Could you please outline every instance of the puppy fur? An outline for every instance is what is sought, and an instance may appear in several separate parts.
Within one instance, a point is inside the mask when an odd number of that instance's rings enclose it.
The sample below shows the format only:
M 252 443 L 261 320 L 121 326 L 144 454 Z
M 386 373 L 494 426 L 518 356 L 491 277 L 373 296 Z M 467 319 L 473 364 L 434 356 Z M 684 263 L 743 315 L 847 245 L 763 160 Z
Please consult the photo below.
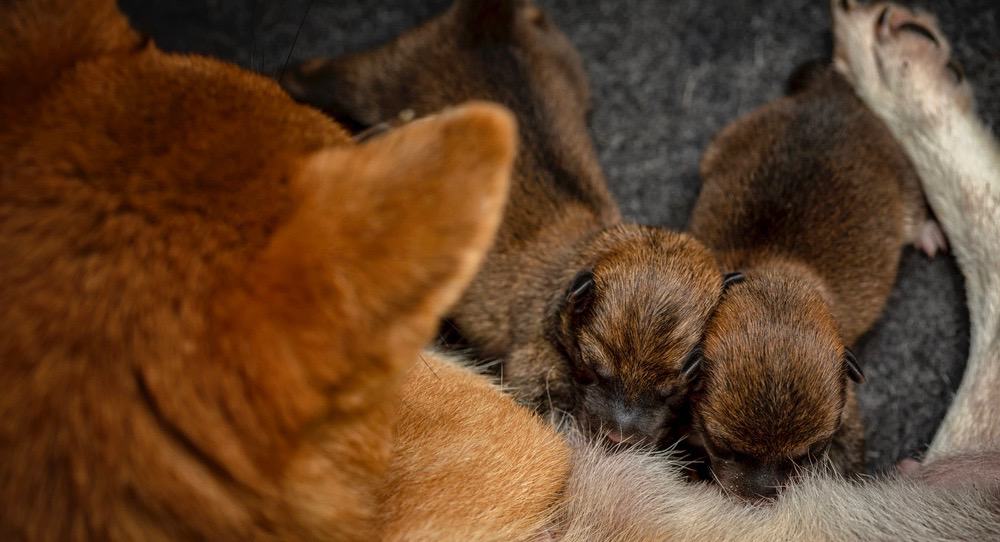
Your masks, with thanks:
M 927 454 L 930 459 L 956 451 L 979 448 L 994 450 L 1000 447 L 1000 428 L 991 422 L 1000 416 L 1000 402 L 995 391 L 1000 387 L 1000 278 L 996 271 L 1000 266 L 1000 144 L 975 114 L 972 90 L 951 55 L 951 47 L 931 14 L 911 11 L 895 4 L 879 3 L 863 6 L 851 1 L 834 4 L 835 66 L 853 85 L 860 97 L 883 119 L 914 162 L 930 204 L 946 232 L 965 279 L 971 330 L 970 354 L 963 382 Z M 915 30 L 927 31 L 933 40 Z
M 615 440 L 656 441 L 674 418 L 674 408 L 685 396 L 690 382 L 682 373 L 683 363 L 699 341 L 702 328 L 720 293 L 721 277 L 708 251 L 687 235 L 624 223 L 608 191 L 587 130 L 585 114 L 589 107 L 589 89 L 579 56 L 565 37 L 534 4 L 521 0 L 458 0 L 449 11 L 376 50 L 333 60 L 314 59 L 288 72 L 282 83 L 295 97 L 315 105 L 360 130 L 392 122 L 404 111 L 420 115 L 469 99 L 489 99 L 508 106 L 518 116 L 521 140 L 510 200 L 501 229 L 484 266 L 459 303 L 450 312 L 447 327 L 457 329 L 474 358 L 502 360 L 502 383 L 523 403 L 544 412 L 571 410 L 584 422 Z
M 863 469 L 862 430 L 849 374 L 861 380 L 852 355 L 845 349 L 877 320 L 894 282 L 902 246 L 919 238 L 927 214 L 916 173 L 890 132 L 831 67 L 811 64 L 798 72 L 790 83 L 791 94 L 755 111 L 724 129 L 707 150 L 701 166 L 703 189 L 692 215 L 691 232 L 714 250 L 724 271 L 743 271 L 746 279 L 729 287 L 706 330 L 702 387 L 693 403 L 695 429 L 710 458 L 713 473 L 734 492 L 770 495 L 799 467 L 822 456 L 830 442 L 833 461 L 846 473 Z

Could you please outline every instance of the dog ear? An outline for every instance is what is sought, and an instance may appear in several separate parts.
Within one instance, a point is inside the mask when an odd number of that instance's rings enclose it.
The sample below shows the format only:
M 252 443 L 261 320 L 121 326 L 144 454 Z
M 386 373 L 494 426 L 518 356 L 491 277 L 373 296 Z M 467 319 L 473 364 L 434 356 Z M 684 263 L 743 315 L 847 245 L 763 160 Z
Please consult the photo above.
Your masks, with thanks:
M 573 280 L 565 295 L 565 303 L 566 309 L 571 316 L 576 317 L 582 316 L 588 312 L 592 305 L 595 297 L 595 284 L 594 275 L 592 270 L 587 269 L 578 273 Z
M 727 290 L 730 286 L 743 282 L 745 279 L 745 275 L 741 272 L 737 271 L 735 272 L 730 272 L 725 274 L 723 278 L 723 282 L 722 289 L 723 291 Z
M 683 363 L 681 373 L 684 378 L 691 378 L 694 373 L 699 369 L 703 360 L 703 352 L 701 347 L 697 346 L 690 352 Z
M 845 347 L 844 354 L 844 361 L 848 377 L 853 381 L 860 384 L 865 382 L 865 377 L 858 361 L 854 353 L 849 349 Z
M 513 116 L 496 105 L 471 104 L 412 123 L 362 145 L 320 151 L 306 159 L 291 183 L 299 204 L 291 219 L 276 232 L 261 263 L 256 280 L 273 321 L 291 339 L 308 335 L 313 348 L 325 351 L 320 371 L 336 381 L 336 359 L 344 359 L 341 375 L 351 374 L 359 363 L 375 363 L 368 378 L 375 384 L 388 372 L 412 361 L 434 333 L 439 319 L 471 280 L 492 241 L 505 204 L 516 143 Z M 356 381 L 353 390 L 364 388 Z

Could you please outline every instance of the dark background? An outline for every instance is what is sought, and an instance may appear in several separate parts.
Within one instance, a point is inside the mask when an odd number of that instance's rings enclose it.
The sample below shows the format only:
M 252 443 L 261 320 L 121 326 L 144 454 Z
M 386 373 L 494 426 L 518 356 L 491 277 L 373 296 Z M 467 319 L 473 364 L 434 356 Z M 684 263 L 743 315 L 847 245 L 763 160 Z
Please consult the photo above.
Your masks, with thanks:
M 641 222 L 683 229 L 698 192 L 697 163 L 711 136 L 729 121 L 780 95 L 785 77 L 802 61 L 830 55 L 829 10 L 825 0 L 738 2 L 728 0 L 628 1 L 540 0 L 541 4 L 581 51 L 595 92 L 592 132 L 612 189 L 627 217 Z M 921 451 L 929 442 L 961 378 L 968 347 L 968 328 L 962 279 L 950 255 L 929 260 L 908 247 L 903 256 L 901 274 L 882 321 L 856 347 L 869 379 L 859 392 L 867 425 L 869 466 L 876 470 L 890 467 L 898 458 Z M 203 53 L 273 76 L 280 72 L 287 57 L 293 63 L 317 56 L 333 56 L 375 46 L 445 9 L 450 1 L 364 0 L 158 0 L 121 0 L 124 11 L 165 50 Z M 980 111 L 996 132 L 1000 122 L 1000 6 L 996 0 L 955 0 L 924 3 L 930 11 L 938 14 L 977 93 Z

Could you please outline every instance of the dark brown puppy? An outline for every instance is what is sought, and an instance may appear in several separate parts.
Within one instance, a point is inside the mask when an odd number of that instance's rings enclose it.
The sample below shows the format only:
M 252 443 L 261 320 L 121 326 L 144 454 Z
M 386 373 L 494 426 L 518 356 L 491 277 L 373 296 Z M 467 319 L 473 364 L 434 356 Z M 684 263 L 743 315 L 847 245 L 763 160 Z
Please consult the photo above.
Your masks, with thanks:
M 709 251 L 688 235 L 624 223 L 608 191 L 589 136 L 585 118 L 589 105 L 588 85 L 579 56 L 564 35 L 531 2 L 510 0 L 461 0 L 445 13 L 377 50 L 334 60 L 314 59 L 289 72 L 282 83 L 296 98 L 318 106 L 360 132 L 398 118 L 401 113 L 420 115 L 475 97 L 503 103 L 517 114 L 521 138 L 510 200 L 499 235 L 480 273 L 448 319 L 480 359 L 503 359 L 502 382 L 524 403 L 544 411 L 573 410 L 583 424 L 608 433 L 610 440 L 656 441 L 673 418 L 673 405 L 685 397 L 689 382 L 681 368 L 701 338 L 701 332 L 721 289 L 721 276 Z
M 701 388 L 693 400 L 694 443 L 705 446 L 713 474 L 723 486 L 743 497 L 773 496 L 795 471 L 828 455 L 844 474 L 863 469 L 863 435 L 852 383 L 862 381 L 861 371 L 846 345 L 852 344 L 879 316 L 893 283 L 902 246 L 922 229 L 927 213 L 916 173 L 886 127 L 864 106 L 844 80 L 825 65 L 815 64 L 802 68 L 790 82 L 790 95 L 755 111 L 724 129 L 707 150 L 700 169 L 704 185 L 691 220 L 691 233 L 714 249 L 724 271 L 742 271 L 746 277 L 733 277 L 707 327 L 704 344 Z

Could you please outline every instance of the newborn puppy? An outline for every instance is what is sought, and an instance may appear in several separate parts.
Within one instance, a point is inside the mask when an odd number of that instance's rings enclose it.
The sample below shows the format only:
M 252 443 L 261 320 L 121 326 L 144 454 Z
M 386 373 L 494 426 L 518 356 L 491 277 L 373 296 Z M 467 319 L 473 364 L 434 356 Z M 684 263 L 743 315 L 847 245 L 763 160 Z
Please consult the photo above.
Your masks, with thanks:
M 584 270 L 577 274 L 564 297 L 556 298 L 556 311 L 549 321 L 550 337 L 568 361 L 578 400 L 575 414 L 578 424 L 600 432 L 612 443 L 655 445 L 674 427 L 686 425 L 684 402 L 691 382 L 704 324 L 720 291 L 720 277 L 713 261 L 686 237 L 667 235 L 658 228 L 623 225 L 601 233 L 583 252 Z
M 516 113 L 521 139 L 509 203 L 498 236 L 480 272 L 448 317 L 447 327 L 471 355 L 482 360 L 502 359 L 501 383 L 523 403 L 544 412 L 570 411 L 584 425 L 613 442 L 655 443 L 673 421 L 691 383 L 683 368 L 701 338 L 702 329 L 721 292 L 721 274 L 710 252 L 688 234 L 623 223 L 596 158 L 586 123 L 590 92 L 580 58 L 568 40 L 534 4 L 521 0 L 459 0 L 445 13 L 378 49 L 331 60 L 317 58 L 289 71 L 282 83 L 293 96 L 319 107 L 359 131 L 394 121 L 403 111 L 418 116 L 474 98 L 500 102 Z
M 701 363 L 701 388 L 693 399 L 693 444 L 704 446 L 713 476 L 728 490 L 747 499 L 774 497 L 795 471 L 828 457 L 843 474 L 863 469 L 862 429 L 852 383 L 863 381 L 862 371 L 848 347 L 877 320 L 895 279 L 901 248 L 907 241 L 918 240 L 929 254 L 941 246 L 933 227 L 925 225 L 926 209 L 914 170 L 888 130 L 853 93 L 849 84 L 828 66 L 813 64 L 800 69 L 789 82 L 790 95 L 763 107 L 725 128 L 707 150 L 700 169 L 704 185 L 692 217 L 691 232 L 713 249 L 724 271 L 735 272 L 706 330 Z

